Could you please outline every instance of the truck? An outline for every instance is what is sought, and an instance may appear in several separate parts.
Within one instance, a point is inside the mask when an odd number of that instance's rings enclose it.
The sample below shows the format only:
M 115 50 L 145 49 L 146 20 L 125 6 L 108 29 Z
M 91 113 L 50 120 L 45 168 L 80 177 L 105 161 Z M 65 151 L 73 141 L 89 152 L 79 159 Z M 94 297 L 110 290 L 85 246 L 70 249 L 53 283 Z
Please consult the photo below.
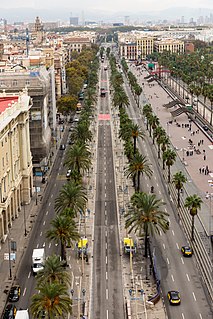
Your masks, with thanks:
M 32 270 L 34 275 L 36 275 L 38 271 L 43 269 L 44 265 L 43 267 L 45 260 L 45 249 L 43 248 L 35 248 L 37 249 L 33 249 L 32 260 Z
M 17 310 L 15 318 L 18 319 L 29 319 L 29 315 L 28 310 Z
M 136 252 L 136 242 L 133 241 L 133 239 L 128 237 L 129 238 L 124 238 L 123 241 L 123 246 L 124 252 L 125 254 L 129 254 L 131 251 L 134 255 Z

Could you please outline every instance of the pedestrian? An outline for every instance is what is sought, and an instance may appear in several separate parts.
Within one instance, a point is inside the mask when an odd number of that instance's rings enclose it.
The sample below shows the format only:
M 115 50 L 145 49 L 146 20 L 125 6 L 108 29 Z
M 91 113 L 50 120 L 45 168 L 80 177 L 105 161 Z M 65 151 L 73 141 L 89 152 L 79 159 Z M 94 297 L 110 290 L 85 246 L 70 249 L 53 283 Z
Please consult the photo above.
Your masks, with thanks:
M 198 147 L 200 147 L 200 142 L 198 142 Z
M 202 140 L 202 146 L 204 144 L 204 140 Z
M 205 150 L 203 150 L 203 155 L 205 155 Z
M 203 159 L 206 160 L 206 155 L 204 155 Z
M 202 171 L 203 174 L 205 170 L 205 169 L 203 166 Z
M 202 170 L 200 167 L 199 169 L 200 175 Z

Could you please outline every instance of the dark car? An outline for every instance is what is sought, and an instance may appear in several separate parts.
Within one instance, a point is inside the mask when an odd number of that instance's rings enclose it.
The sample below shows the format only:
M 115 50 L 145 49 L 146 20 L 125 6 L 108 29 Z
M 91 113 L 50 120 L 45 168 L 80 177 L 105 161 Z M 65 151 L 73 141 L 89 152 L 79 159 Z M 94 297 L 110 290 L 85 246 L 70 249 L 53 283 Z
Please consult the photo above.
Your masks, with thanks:
M 65 144 L 61 144 L 60 146 L 60 150 L 65 150 L 66 147 Z
M 11 304 L 8 304 L 5 308 L 4 312 L 3 313 L 3 319 L 14 319 L 16 315 L 17 310 L 15 305 Z
M 11 287 L 9 294 L 9 297 L 8 298 L 10 302 L 15 302 L 19 300 L 20 295 L 21 291 L 20 286 L 16 285 L 16 286 Z
M 181 302 L 180 295 L 179 291 L 168 291 L 168 294 L 167 294 L 169 301 L 171 305 L 180 305 Z
M 2 319 L 14 319 L 16 315 L 17 310 L 15 305 L 11 304 L 8 304 L 5 308 L 4 310 Z
M 191 257 L 193 253 L 192 248 L 188 246 L 182 246 L 181 251 L 184 257 Z
M 204 125 L 203 128 L 205 131 L 209 131 L 207 130 L 209 129 L 207 125 Z

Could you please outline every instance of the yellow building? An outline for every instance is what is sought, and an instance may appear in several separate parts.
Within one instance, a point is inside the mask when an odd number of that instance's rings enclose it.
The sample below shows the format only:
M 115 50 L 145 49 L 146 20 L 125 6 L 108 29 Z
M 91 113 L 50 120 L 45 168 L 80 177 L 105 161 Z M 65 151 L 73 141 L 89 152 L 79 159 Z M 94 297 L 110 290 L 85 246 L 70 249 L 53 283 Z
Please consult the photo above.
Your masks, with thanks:
M 155 51 L 161 53 L 165 51 L 169 51 L 171 53 L 183 53 L 184 51 L 184 41 L 179 40 L 175 39 L 162 39 L 160 40 L 156 40 L 154 46 Z
M 21 211 L 21 206 L 29 203 L 31 199 L 33 191 L 32 162 L 32 158 L 30 150 L 29 121 L 29 111 L 31 107 L 31 99 L 28 95 L 27 90 L 23 90 L 23 92 L 15 94 L 9 93 L 0 93 L 0 241 L 4 242 L 7 236 L 9 227 L 12 227 L 13 220 L 21 215 L 23 216 L 23 208 Z
M 144 37 L 146 36 L 137 38 L 136 44 L 138 59 L 146 59 L 147 55 L 152 54 L 154 50 L 154 41 L 153 37 Z

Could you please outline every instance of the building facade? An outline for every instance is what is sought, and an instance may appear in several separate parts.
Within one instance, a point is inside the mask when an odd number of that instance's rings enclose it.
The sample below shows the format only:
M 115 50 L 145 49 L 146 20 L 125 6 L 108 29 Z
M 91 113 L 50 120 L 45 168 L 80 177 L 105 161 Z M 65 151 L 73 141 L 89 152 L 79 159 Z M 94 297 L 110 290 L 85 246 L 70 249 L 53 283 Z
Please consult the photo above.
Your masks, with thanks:
M 3 243 L 7 236 L 9 228 L 11 227 L 14 219 L 22 216 L 21 206 L 29 203 L 33 193 L 32 160 L 30 148 L 29 119 L 29 112 L 32 105 L 31 99 L 28 95 L 27 90 L 24 90 L 18 94 L 5 93 L 3 90 L 0 94 L 0 165 L 0 239 Z

